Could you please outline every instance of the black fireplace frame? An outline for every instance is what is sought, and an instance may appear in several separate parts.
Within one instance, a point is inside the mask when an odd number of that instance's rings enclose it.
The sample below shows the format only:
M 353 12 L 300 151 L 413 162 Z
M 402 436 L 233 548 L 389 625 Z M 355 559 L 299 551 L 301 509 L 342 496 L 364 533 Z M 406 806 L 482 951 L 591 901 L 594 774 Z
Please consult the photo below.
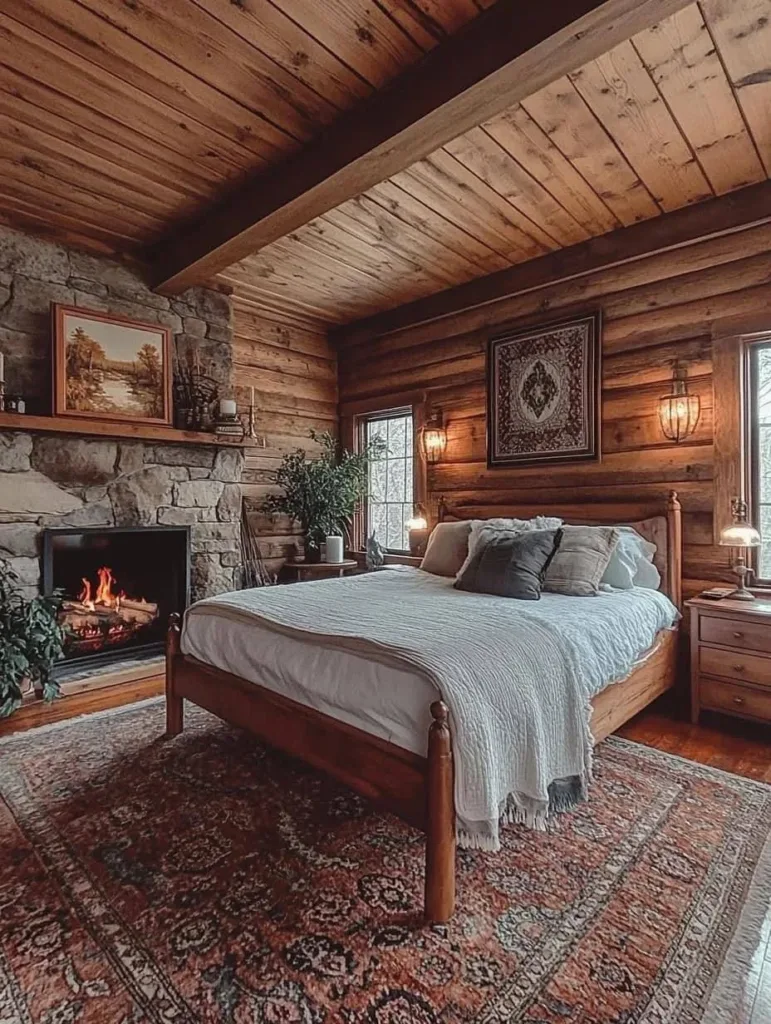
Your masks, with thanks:
M 185 536 L 185 560 L 182 568 L 184 591 L 183 611 L 189 607 L 191 594 L 191 529 L 189 525 L 154 525 L 127 527 L 103 526 L 64 527 L 48 527 L 43 530 L 41 559 L 42 563 L 42 583 L 44 596 L 53 593 L 53 539 L 58 536 L 92 534 L 123 534 L 172 533 Z M 163 653 L 166 643 L 162 640 L 155 642 L 113 651 L 103 651 L 66 659 L 55 668 L 54 675 L 60 675 L 98 665 L 107 665 L 122 661 L 147 658 Z

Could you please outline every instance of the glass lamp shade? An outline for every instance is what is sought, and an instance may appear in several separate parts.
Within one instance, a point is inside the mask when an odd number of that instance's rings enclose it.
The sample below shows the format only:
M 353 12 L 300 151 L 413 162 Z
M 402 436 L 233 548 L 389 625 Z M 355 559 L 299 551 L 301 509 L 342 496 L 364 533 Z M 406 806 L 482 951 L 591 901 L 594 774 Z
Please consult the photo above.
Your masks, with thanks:
M 693 434 L 698 424 L 700 416 L 700 399 L 698 395 L 673 393 L 659 398 L 659 418 L 662 431 L 666 438 L 678 442 Z
M 725 546 L 739 548 L 752 548 L 760 546 L 761 542 L 761 537 L 758 531 L 752 525 L 745 523 L 735 523 L 722 530 L 719 542 L 721 546 Z
M 429 423 L 420 431 L 419 444 L 421 453 L 426 462 L 433 464 L 439 461 L 447 446 L 447 436 L 446 431 L 441 423 Z
M 416 530 L 426 530 L 428 527 L 427 519 L 423 516 L 417 515 L 407 521 L 407 529 L 411 531 Z

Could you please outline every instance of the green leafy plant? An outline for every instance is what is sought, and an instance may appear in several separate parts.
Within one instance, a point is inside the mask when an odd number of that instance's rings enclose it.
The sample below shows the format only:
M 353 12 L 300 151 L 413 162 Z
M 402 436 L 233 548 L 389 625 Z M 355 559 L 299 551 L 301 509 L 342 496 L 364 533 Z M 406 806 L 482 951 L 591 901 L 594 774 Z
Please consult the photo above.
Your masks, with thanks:
M 59 687 L 52 675 L 53 666 L 62 657 L 67 633 L 57 618 L 63 594 L 59 592 L 49 596 L 37 596 L 25 600 L 20 591 L 20 581 L 8 562 L 0 561 L 0 718 L 9 717 L 22 703 L 24 681 L 40 683 L 45 701 L 53 701 L 59 695 Z
M 327 535 L 348 535 L 357 505 L 367 496 L 370 461 L 382 457 L 386 450 L 386 443 L 379 437 L 372 439 L 358 452 L 354 453 L 340 447 L 334 437 L 327 432 L 310 431 L 310 437 L 322 447 L 319 457 L 311 456 L 301 448 L 285 455 L 275 477 L 275 481 L 282 489 L 282 493 L 271 495 L 264 501 L 263 510 L 269 514 L 285 514 L 299 522 L 305 535 L 306 557 L 310 560 L 317 557 L 322 542 Z

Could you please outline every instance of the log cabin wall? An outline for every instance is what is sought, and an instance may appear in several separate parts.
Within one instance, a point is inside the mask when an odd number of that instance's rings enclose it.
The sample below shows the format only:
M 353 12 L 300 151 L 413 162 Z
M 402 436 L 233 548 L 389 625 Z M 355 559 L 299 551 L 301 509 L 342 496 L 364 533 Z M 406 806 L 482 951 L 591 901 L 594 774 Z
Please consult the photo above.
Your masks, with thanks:
M 480 515 L 492 515 L 497 504 L 591 503 L 604 506 L 625 505 L 621 515 L 628 514 L 630 504 L 664 500 L 669 489 L 677 489 L 684 507 L 684 594 L 687 599 L 709 583 L 731 579 L 727 551 L 714 545 L 712 341 L 717 336 L 767 327 L 771 321 L 771 227 L 766 225 L 646 258 L 571 281 L 556 284 L 379 336 L 341 343 L 339 350 L 341 411 L 344 416 L 375 400 L 388 407 L 390 394 L 425 388 L 429 405 L 442 408 L 448 432 L 448 447 L 441 463 L 429 469 L 428 488 L 432 507 L 441 494 L 449 501 L 479 509 Z M 552 316 L 598 308 L 603 311 L 602 454 L 601 462 L 515 470 L 487 469 L 485 430 L 485 352 L 488 335 L 508 326 L 549 320 Z M 679 358 L 687 364 L 690 388 L 701 397 L 701 417 L 695 434 L 679 445 L 664 439 L 658 423 L 657 398 L 668 390 L 674 360 Z
M 318 448 L 309 437 L 310 430 L 337 432 L 337 372 L 336 357 L 327 340 L 326 330 L 283 314 L 257 307 L 240 297 L 237 292 L 233 295 L 234 377 L 239 408 L 248 409 L 252 386 L 255 390 L 256 432 L 265 439 L 266 448 L 247 448 L 242 487 L 249 511 L 249 519 L 258 536 L 261 553 L 269 571 L 277 574 L 287 559 L 303 547 L 297 526 L 284 517 L 271 518 L 260 513 L 258 507 L 267 494 L 276 489 L 271 481 L 283 454 L 300 447 L 312 452 Z

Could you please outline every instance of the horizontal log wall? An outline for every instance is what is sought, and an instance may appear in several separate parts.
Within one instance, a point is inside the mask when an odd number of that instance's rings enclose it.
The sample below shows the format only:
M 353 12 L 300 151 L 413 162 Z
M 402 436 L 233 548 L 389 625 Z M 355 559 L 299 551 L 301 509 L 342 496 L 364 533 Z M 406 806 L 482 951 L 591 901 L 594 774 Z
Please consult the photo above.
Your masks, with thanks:
M 448 429 L 448 447 L 443 461 L 429 472 L 429 493 L 434 503 L 439 496 L 492 515 L 497 505 L 571 505 L 598 505 L 603 515 L 665 500 L 668 490 L 677 489 L 684 507 L 684 593 L 689 598 L 710 582 L 731 580 L 727 551 L 714 545 L 712 341 L 716 335 L 771 327 L 771 226 L 761 226 L 532 291 L 384 335 L 342 344 L 339 353 L 341 406 L 375 398 L 389 405 L 389 394 L 407 389 L 427 389 L 431 404 L 442 408 Z M 603 310 L 602 462 L 513 470 L 489 470 L 486 465 L 485 419 L 485 349 L 490 332 L 594 308 Z M 666 441 L 659 429 L 656 399 L 667 390 L 676 357 L 687 363 L 691 389 L 701 397 L 702 415 L 695 435 L 679 445 Z
M 287 559 L 301 549 L 302 541 L 297 525 L 284 517 L 269 517 L 259 512 L 259 505 L 275 488 L 273 476 L 284 453 L 295 449 L 318 450 L 308 435 L 311 430 L 337 432 L 337 373 L 336 358 L 329 345 L 325 333 L 272 312 L 258 308 L 242 300 L 236 292 L 233 298 L 234 322 L 234 379 L 239 409 L 248 409 L 251 387 L 255 388 L 256 432 L 266 439 L 267 448 L 248 448 L 242 488 L 250 508 L 250 521 L 258 536 L 262 555 L 269 571 L 277 573 Z

